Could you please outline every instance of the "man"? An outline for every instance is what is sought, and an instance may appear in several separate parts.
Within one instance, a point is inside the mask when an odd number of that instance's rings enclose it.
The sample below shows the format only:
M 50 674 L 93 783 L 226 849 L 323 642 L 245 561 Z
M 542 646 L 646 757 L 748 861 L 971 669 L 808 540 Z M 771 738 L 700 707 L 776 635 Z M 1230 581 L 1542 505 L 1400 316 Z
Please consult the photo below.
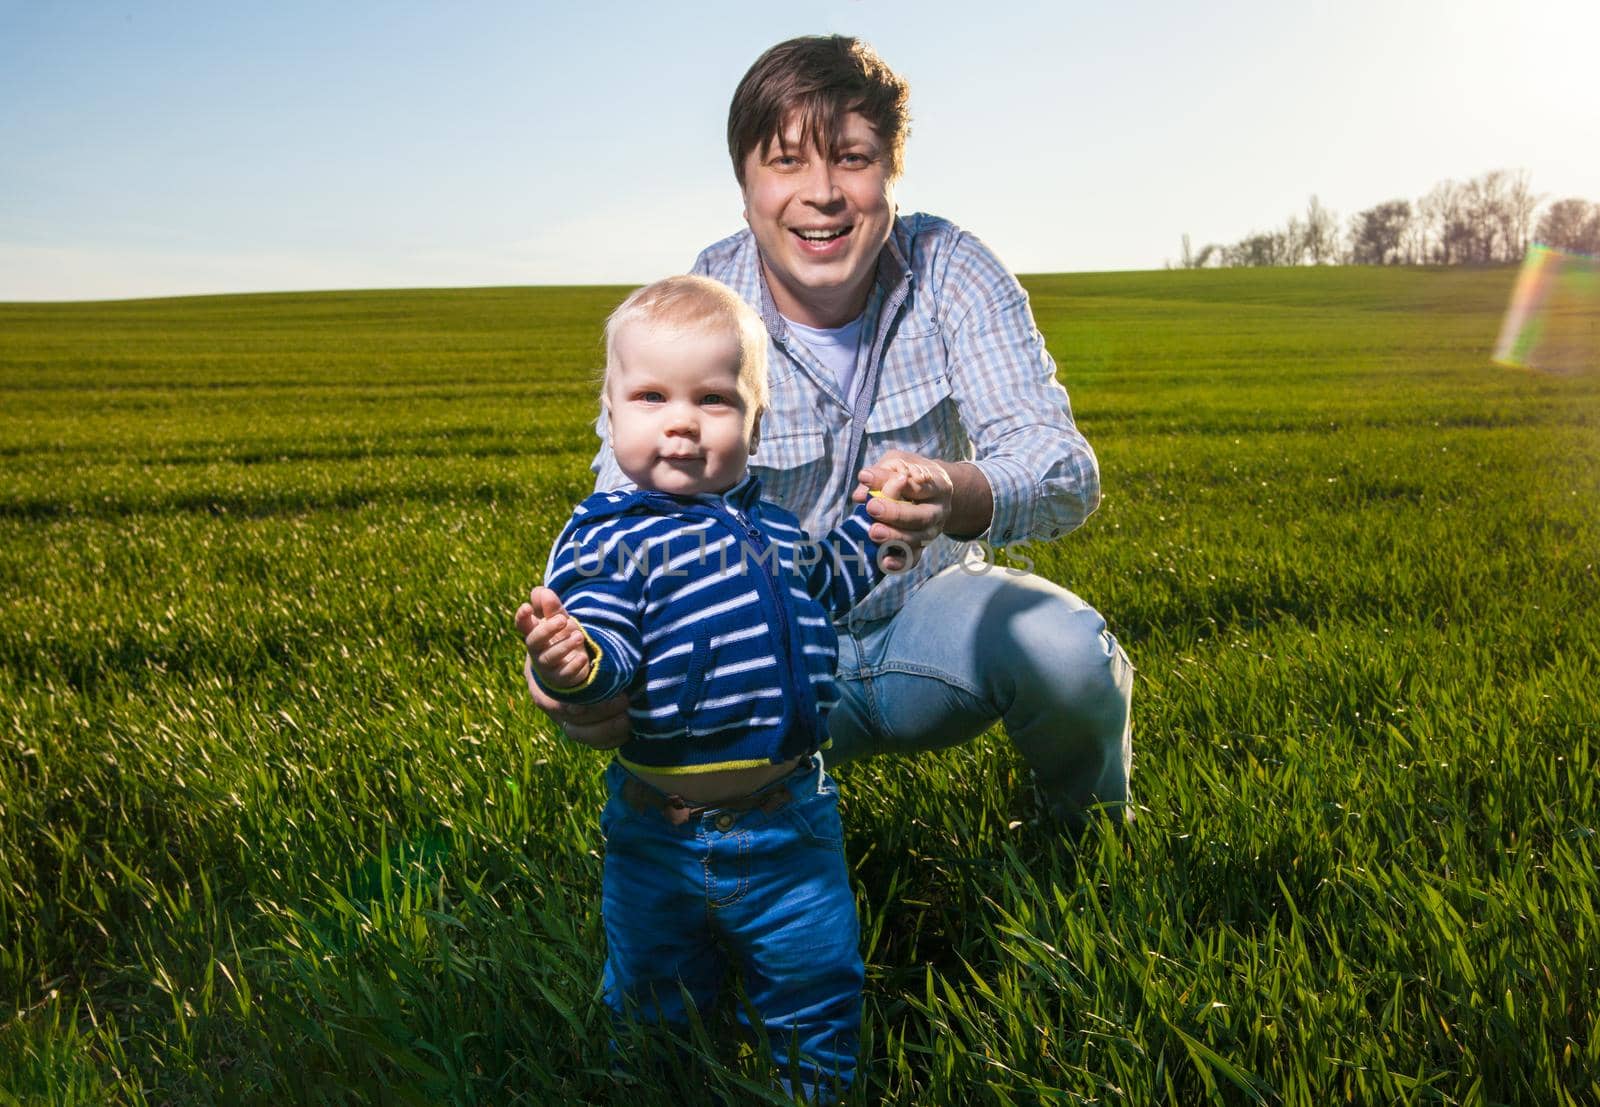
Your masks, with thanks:
M 887 477 L 886 462 L 929 464 L 948 481 L 949 504 L 870 500 L 874 541 L 931 541 L 916 569 L 885 581 L 838 623 L 840 702 L 830 720 L 832 765 L 877 753 L 912 753 L 970 740 L 998 719 L 1032 768 L 1051 812 L 1076 829 L 1098 808 L 1129 818 L 1131 666 L 1099 614 L 1071 592 L 1031 574 L 984 564 L 963 539 L 995 546 L 1055 538 L 1079 525 L 1099 503 L 1098 462 L 1079 432 L 1019 283 L 978 239 L 931 215 L 897 216 L 893 198 L 907 131 L 907 86 L 866 44 L 841 35 L 793 39 L 768 50 L 742 79 L 729 110 L 728 141 L 748 229 L 704 250 L 692 270 L 725 282 L 760 312 L 770 337 L 771 406 L 751 462 L 769 498 L 794 512 L 811 533 L 825 532 Z M 529 680 L 535 701 L 581 743 L 613 749 L 630 734 L 625 698 L 583 708 L 556 703 Z M 627 488 L 601 426 L 596 489 Z M 533 628 L 526 604 L 516 619 L 524 636 Z

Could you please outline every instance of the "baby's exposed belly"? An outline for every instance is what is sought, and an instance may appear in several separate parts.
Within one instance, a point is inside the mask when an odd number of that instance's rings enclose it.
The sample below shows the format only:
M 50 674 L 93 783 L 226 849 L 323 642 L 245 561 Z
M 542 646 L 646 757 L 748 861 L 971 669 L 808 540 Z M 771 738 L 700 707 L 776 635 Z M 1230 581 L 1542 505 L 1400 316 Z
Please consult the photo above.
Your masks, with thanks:
M 692 804 L 709 805 L 743 796 L 785 776 L 796 768 L 801 759 L 797 757 L 784 763 L 746 768 L 690 773 L 658 773 L 639 767 L 629 767 L 633 774 L 664 793 L 675 794 Z

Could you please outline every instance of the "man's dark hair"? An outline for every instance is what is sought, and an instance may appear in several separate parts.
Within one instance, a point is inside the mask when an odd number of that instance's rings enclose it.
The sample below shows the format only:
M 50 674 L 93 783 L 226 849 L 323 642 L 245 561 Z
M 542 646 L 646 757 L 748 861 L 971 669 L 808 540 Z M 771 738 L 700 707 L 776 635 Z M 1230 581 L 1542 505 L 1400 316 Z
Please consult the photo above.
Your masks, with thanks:
M 727 129 L 728 148 L 739 183 L 744 184 L 744 162 L 750 152 L 783 139 L 782 127 L 792 116 L 797 122 L 801 141 L 831 155 L 845 115 L 857 111 L 871 124 L 883 146 L 890 180 L 899 176 L 908 125 L 909 84 L 889 67 L 869 45 L 851 36 L 801 36 L 773 46 L 757 59 L 738 85 L 730 106 Z

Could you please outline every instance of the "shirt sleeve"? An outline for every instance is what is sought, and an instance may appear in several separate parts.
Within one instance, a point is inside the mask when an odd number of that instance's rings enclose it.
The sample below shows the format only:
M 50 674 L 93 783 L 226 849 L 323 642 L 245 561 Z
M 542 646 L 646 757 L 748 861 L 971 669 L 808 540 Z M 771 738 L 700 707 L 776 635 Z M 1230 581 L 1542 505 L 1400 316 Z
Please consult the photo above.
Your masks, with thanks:
M 944 285 L 956 288 L 953 322 L 947 325 L 948 374 L 961 423 L 976 452 L 974 462 L 987 479 L 993 494 L 993 518 L 983 539 L 998 547 L 1032 538 L 1053 538 L 1079 527 L 1100 503 L 1099 465 L 1091 447 L 1075 426 L 1066 389 L 1056 379 L 1056 366 L 1032 317 L 1026 289 L 979 240 L 963 231 L 955 247 Z
M 611 528 L 591 527 L 564 532 L 551 554 L 544 584 L 557 593 L 568 613 L 579 623 L 587 642 L 591 662 L 589 678 L 577 687 L 553 687 L 532 673 L 541 688 L 556 699 L 576 703 L 595 703 L 625 692 L 639 668 L 643 648 L 640 624 L 644 580 L 636 560 L 620 551 L 621 537 L 609 539 Z
M 796 562 L 801 571 L 805 590 L 835 618 L 841 617 L 862 600 L 886 574 L 877 564 L 879 546 L 867 537 L 873 520 L 861 503 L 842 522 L 819 541 L 804 533 L 796 548 Z

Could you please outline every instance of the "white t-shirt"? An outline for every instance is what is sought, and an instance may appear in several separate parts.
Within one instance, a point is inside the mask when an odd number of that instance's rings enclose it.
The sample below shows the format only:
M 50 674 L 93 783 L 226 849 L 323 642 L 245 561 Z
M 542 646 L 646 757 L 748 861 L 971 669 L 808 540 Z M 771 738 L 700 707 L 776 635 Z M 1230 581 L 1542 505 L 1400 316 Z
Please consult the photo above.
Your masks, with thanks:
M 864 313 L 838 328 L 816 328 L 798 323 L 785 317 L 786 324 L 804 343 L 822 365 L 834 374 L 839 383 L 840 390 L 847 400 L 852 398 L 852 388 L 860 359 L 859 348 L 865 317 Z

